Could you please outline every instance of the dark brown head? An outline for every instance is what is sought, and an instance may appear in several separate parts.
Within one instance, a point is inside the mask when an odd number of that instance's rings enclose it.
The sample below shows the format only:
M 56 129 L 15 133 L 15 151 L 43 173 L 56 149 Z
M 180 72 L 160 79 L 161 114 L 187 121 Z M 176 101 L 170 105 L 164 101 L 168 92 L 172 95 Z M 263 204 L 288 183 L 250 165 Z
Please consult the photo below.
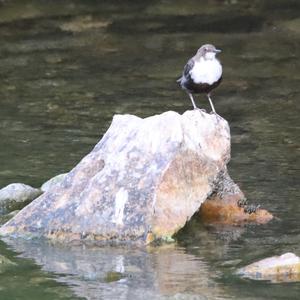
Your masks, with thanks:
M 205 59 L 205 60 L 214 59 L 216 55 L 216 54 L 221 52 L 221 50 L 217 49 L 216 48 L 214 45 L 210 44 L 206 44 L 202 46 L 198 49 L 196 56 L 196 59 L 200 59 L 201 57 Z

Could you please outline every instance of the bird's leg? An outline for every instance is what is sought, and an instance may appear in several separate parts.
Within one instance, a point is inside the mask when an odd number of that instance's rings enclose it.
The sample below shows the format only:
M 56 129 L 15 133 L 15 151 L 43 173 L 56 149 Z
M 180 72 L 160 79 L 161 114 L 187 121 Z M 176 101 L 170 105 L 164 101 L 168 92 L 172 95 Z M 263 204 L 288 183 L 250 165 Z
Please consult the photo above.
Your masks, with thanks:
M 196 107 L 193 97 L 191 93 L 188 93 L 189 96 L 193 105 L 193 108 L 196 109 L 197 109 L 197 105 Z
M 211 106 L 213 112 L 216 113 L 214 106 L 210 97 L 210 95 L 208 92 L 207 96 Z

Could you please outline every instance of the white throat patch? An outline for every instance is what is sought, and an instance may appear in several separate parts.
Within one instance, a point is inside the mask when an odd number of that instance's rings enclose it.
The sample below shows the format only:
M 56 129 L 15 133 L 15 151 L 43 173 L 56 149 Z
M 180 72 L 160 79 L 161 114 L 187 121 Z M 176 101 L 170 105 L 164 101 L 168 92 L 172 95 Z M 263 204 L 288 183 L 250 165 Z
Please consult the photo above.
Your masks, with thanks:
M 210 60 L 215 59 L 216 53 L 214 52 L 206 52 L 205 54 L 205 58 L 208 60 Z
M 215 58 L 206 60 L 203 58 L 201 58 L 200 61 L 196 61 L 193 67 L 190 71 L 190 73 L 191 77 L 196 84 L 205 83 L 209 84 L 211 85 L 219 80 L 222 75 L 222 67 L 219 61 Z

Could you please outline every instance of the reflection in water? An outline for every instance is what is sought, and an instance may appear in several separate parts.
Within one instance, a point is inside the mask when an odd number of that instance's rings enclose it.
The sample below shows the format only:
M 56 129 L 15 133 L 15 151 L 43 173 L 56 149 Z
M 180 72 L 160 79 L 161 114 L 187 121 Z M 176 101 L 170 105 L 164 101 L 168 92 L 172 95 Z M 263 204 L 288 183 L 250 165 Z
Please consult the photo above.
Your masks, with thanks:
M 212 278 L 218 275 L 212 273 L 210 268 L 202 258 L 186 253 L 184 249 L 173 245 L 142 249 L 125 247 L 106 247 L 54 245 L 45 241 L 5 240 L 8 244 L 24 258 L 34 259 L 35 263 L 41 266 L 44 271 L 55 273 L 59 282 L 68 284 L 77 296 L 89 299 L 153 299 L 164 296 L 180 296 L 184 299 L 214 299 L 225 299 L 224 291 L 220 285 Z

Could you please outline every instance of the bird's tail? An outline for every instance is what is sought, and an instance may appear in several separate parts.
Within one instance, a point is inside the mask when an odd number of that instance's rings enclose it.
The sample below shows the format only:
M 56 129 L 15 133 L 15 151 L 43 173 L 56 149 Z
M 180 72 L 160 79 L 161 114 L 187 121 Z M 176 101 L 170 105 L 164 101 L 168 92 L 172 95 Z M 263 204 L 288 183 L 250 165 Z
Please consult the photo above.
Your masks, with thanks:
M 182 81 L 182 77 L 180 77 L 180 78 L 175 81 L 177 82 L 181 82 Z

